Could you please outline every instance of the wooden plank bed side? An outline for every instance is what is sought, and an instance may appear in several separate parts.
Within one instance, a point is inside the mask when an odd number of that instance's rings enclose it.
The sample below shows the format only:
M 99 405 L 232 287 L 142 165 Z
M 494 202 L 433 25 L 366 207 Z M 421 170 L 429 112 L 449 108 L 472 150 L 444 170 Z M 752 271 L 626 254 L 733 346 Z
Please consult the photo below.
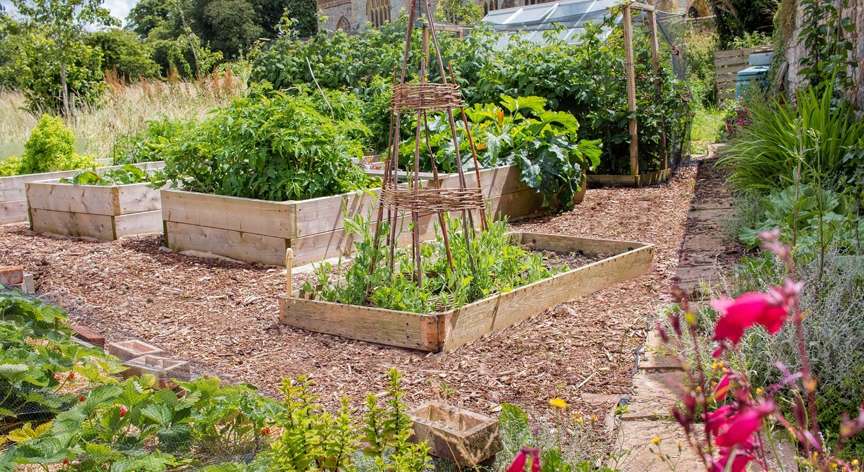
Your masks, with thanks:
M 364 191 L 357 191 L 333 196 L 316 198 L 294 202 L 296 206 L 296 233 L 290 237 L 301 237 L 319 234 L 341 229 L 344 227 L 343 222 L 344 217 L 354 217 L 361 216 L 371 221 L 375 220 L 379 192 L 378 188 Z
M 143 234 L 161 233 L 163 228 L 162 225 L 161 210 L 157 209 L 155 210 L 125 214 L 113 217 L 114 221 L 115 234 L 117 238 L 134 235 Z
M 176 190 L 162 189 L 161 194 L 163 220 L 171 222 L 239 232 L 246 234 L 250 233 L 263 236 L 286 239 L 294 236 L 296 225 L 296 202 L 275 202 L 246 198 L 223 196 Z
M 488 199 L 491 198 L 496 198 L 503 194 L 512 193 L 528 189 L 521 181 L 521 172 L 516 165 L 509 165 L 500 167 L 481 169 L 480 174 L 484 197 Z M 440 178 L 440 183 L 437 184 L 439 188 L 458 188 L 459 184 L 459 179 L 457 174 L 448 174 Z M 473 171 L 465 173 L 466 183 L 468 187 L 476 187 L 476 178 Z
M 628 252 L 584 266 L 569 272 L 519 288 L 511 292 L 470 304 L 445 314 L 445 340 L 443 344 L 443 351 L 452 351 L 487 334 L 499 331 L 538 314 L 561 303 L 575 299 L 637 276 L 647 271 L 650 267 L 655 247 L 647 245 Z
M 117 188 L 110 186 L 74 185 L 55 182 L 29 182 L 25 184 L 28 204 L 29 208 L 64 212 L 68 212 L 99 215 L 115 215 L 119 213 L 116 204 Z
M 285 251 L 288 247 L 288 239 L 216 228 L 205 227 L 169 221 L 164 221 L 164 229 L 168 247 L 176 251 L 190 251 L 200 256 L 215 255 L 246 262 L 256 262 L 273 265 L 282 265 L 284 261 Z
M 26 200 L 19 200 L 15 201 L 0 201 L 0 224 L 5 224 L 25 222 L 28 220 L 28 217 Z
M 148 183 L 140 183 L 136 184 L 122 185 L 115 186 L 118 190 L 117 209 L 116 207 L 117 214 L 128 214 L 142 212 L 149 212 L 155 210 L 161 210 L 161 203 L 160 190 L 152 188 Z
M 644 247 L 646 243 L 627 241 L 585 238 L 575 236 L 540 233 L 513 233 L 516 242 L 533 249 L 561 252 L 569 252 L 580 251 L 588 255 L 613 254 L 620 254 Z
M 294 261 L 298 264 L 304 264 L 330 258 L 348 255 L 353 252 L 355 237 L 343 228 L 330 231 L 288 240 L 294 252 Z M 433 240 L 437 235 L 436 230 L 437 216 L 433 215 L 421 216 L 419 224 L 421 240 Z M 401 245 L 410 243 L 411 234 L 409 230 L 410 218 L 401 217 L 397 220 L 398 228 L 398 239 Z M 376 226 L 373 222 L 370 228 L 374 231 Z
M 71 236 L 89 238 L 105 241 L 110 241 L 116 239 L 112 215 L 107 215 L 48 210 L 37 208 L 29 208 L 30 227 L 34 232 L 51 234 L 63 236 Z
M 425 351 L 437 352 L 441 347 L 439 328 L 439 314 L 426 315 L 375 308 L 293 298 L 282 296 L 279 298 L 280 312 L 280 321 L 285 324 L 315 332 L 331 334 L 364 341 Z

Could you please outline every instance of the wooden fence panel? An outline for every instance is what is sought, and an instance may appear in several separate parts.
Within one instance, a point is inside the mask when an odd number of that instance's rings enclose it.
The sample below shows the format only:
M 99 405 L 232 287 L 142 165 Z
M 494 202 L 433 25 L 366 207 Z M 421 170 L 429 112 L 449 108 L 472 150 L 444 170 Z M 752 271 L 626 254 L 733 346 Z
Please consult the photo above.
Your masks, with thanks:
M 750 54 L 757 53 L 772 52 L 772 47 L 758 47 L 756 48 L 747 48 L 731 50 L 716 51 L 715 56 L 715 83 L 717 91 L 718 103 L 728 98 L 734 98 L 735 94 L 736 78 L 738 72 L 749 67 L 748 59 Z

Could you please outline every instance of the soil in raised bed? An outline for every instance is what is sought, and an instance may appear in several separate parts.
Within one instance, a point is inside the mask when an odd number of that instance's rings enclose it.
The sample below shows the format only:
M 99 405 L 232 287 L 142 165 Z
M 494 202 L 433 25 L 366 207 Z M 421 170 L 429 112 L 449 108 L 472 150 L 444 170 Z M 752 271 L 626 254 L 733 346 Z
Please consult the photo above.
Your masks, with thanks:
M 276 393 L 282 377 L 310 373 L 325 403 L 336 406 L 339 395 L 346 394 L 359 406 L 365 393 L 384 391 L 386 369 L 396 366 L 403 374 L 407 401 L 412 405 L 439 398 L 479 412 L 494 414 L 503 402 L 519 404 L 536 417 L 550 417 L 549 398 L 559 397 L 569 401 L 572 410 L 602 418 L 620 394 L 630 393 L 636 350 L 640 349 L 656 313 L 669 299 L 665 296 L 678 263 L 678 251 L 693 190 L 693 168 L 684 168 L 667 184 L 638 188 L 589 189 L 585 202 L 570 212 L 514 225 L 516 230 L 655 243 L 657 251 L 651 272 L 637 278 L 597 292 L 448 353 L 428 354 L 312 333 L 278 324 L 277 296 L 284 292 L 284 269 L 204 260 L 162 250 L 160 236 L 136 236 L 112 242 L 93 242 L 32 234 L 23 224 L 0 227 L 0 264 L 20 264 L 35 275 L 38 294 L 70 310 L 72 320 L 101 332 L 111 341 L 138 337 L 194 362 L 195 372 L 219 375 L 227 380 L 249 382 L 269 393 Z M 300 273 L 293 286 L 302 285 Z

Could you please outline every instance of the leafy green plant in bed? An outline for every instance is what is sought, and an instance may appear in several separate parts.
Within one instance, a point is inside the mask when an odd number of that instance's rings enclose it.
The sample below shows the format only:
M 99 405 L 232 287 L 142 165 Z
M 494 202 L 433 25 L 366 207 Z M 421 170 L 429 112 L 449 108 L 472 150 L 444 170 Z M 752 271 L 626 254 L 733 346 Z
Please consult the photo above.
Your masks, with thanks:
M 164 175 L 167 181 L 179 188 L 190 191 L 277 201 L 306 199 L 336 194 L 368 187 L 371 181 L 353 160 L 362 156 L 363 144 L 355 137 L 366 129 L 363 123 L 349 119 L 333 119 L 319 109 L 315 99 L 305 93 L 289 94 L 260 87 L 254 90 L 246 97 L 235 99 L 230 106 L 218 110 L 209 118 L 186 132 L 166 149 Z
M 346 229 L 358 236 L 354 257 L 343 277 L 333 277 L 333 265 L 324 262 L 316 268 L 316 280 L 305 283 L 302 291 L 309 296 L 328 301 L 357 305 L 370 305 L 383 308 L 421 313 L 441 311 L 461 306 L 497 293 L 502 293 L 550 277 L 566 268 L 547 268 L 540 256 L 510 242 L 505 222 L 493 222 L 487 231 L 481 232 L 471 239 L 470 250 L 466 243 L 458 221 L 451 218 L 448 223 L 448 232 L 455 269 L 450 270 L 441 236 L 436 241 L 422 243 L 424 280 L 421 287 L 414 281 L 410 249 L 396 249 L 394 267 L 392 273 L 387 262 L 388 249 L 381 247 L 376 257 L 378 266 L 370 275 L 369 270 L 373 254 L 374 235 L 366 220 L 345 219 Z
M 578 140 L 579 123 L 571 113 L 547 110 L 547 100 L 541 97 L 531 96 L 514 98 L 503 94 L 498 104 L 491 103 L 470 107 L 466 112 L 478 152 L 478 161 L 483 168 L 514 164 L 520 168 L 522 182 L 543 195 L 545 206 L 558 206 L 566 209 L 572 206 L 573 197 L 582 187 L 588 171 L 596 169 L 600 163 L 601 145 L 599 140 Z M 422 154 L 424 170 L 431 170 L 430 151 L 440 171 L 455 172 L 455 151 L 446 120 L 436 115 L 428 122 L 430 147 Z M 464 126 L 460 121 L 458 128 L 460 151 L 464 169 L 474 168 L 470 147 Z M 402 165 L 407 166 L 412 159 L 415 145 L 412 139 L 400 148 Z
M 107 170 L 101 173 L 96 171 L 95 169 L 82 171 L 70 178 L 59 179 L 61 183 L 66 183 L 78 185 L 98 185 L 103 186 L 131 184 L 149 182 L 150 177 L 146 171 L 138 167 L 131 164 L 126 164 L 119 168 Z

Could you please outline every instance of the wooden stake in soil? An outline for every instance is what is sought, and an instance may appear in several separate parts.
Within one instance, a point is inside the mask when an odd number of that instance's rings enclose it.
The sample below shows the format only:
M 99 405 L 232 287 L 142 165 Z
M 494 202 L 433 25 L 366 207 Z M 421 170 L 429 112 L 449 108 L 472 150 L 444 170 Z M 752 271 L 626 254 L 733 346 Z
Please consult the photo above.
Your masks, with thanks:
M 638 148 L 638 130 L 636 114 L 637 109 L 636 100 L 636 89 L 633 44 L 632 17 L 632 11 L 630 3 L 623 6 L 623 23 L 625 54 L 625 71 L 627 79 L 627 89 L 628 111 L 630 115 L 628 122 L 629 126 L 630 140 L 629 150 L 631 175 L 639 176 Z
M 287 248 L 285 256 L 286 278 L 285 286 L 286 296 L 293 297 L 293 268 L 294 254 L 292 248 Z

